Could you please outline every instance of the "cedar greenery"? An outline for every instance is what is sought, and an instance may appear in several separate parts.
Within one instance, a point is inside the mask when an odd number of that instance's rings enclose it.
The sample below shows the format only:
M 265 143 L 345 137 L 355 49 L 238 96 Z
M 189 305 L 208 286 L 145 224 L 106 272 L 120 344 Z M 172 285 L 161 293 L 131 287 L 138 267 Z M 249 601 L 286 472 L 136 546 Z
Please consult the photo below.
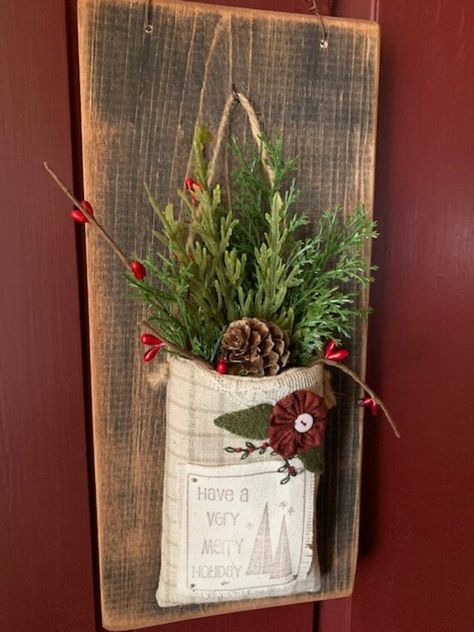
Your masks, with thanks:
M 149 274 L 142 280 L 128 278 L 150 309 L 150 318 L 165 338 L 211 362 L 216 361 L 223 332 L 231 321 L 245 317 L 253 317 L 274 322 L 289 333 L 292 343 L 291 365 L 305 365 L 321 351 L 325 341 L 331 338 L 338 342 L 349 335 L 356 317 L 365 315 L 355 305 L 354 281 L 364 285 L 371 281 L 371 269 L 365 264 L 364 249 L 366 240 L 377 236 L 374 225 L 361 205 L 346 217 L 341 208 L 325 212 L 321 217 L 316 235 L 305 238 L 300 236 L 301 229 L 309 224 L 307 217 L 292 210 L 298 196 L 295 181 L 296 159 L 283 160 L 281 143 L 262 137 L 274 178 L 271 185 L 262 166 L 262 151 L 247 152 L 234 140 L 233 149 L 239 166 L 232 177 L 232 203 L 223 204 L 220 184 L 209 185 L 209 164 L 205 157 L 205 147 L 213 138 L 206 128 L 198 126 L 193 143 L 193 190 L 177 192 L 184 206 L 184 217 L 171 204 L 161 207 L 146 187 L 148 198 L 163 227 L 153 235 L 165 246 L 163 254 L 153 246 L 143 263 Z

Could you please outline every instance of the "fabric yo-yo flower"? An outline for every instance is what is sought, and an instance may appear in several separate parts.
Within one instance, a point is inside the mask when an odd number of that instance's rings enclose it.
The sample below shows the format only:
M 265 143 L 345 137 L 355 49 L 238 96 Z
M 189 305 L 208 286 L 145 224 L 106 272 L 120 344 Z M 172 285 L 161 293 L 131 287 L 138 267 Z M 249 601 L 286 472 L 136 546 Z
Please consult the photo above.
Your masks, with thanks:
M 268 429 L 269 442 L 274 451 L 285 458 L 290 458 L 310 448 L 321 445 L 327 424 L 327 409 L 323 398 L 308 390 L 297 390 L 278 401 L 273 408 Z

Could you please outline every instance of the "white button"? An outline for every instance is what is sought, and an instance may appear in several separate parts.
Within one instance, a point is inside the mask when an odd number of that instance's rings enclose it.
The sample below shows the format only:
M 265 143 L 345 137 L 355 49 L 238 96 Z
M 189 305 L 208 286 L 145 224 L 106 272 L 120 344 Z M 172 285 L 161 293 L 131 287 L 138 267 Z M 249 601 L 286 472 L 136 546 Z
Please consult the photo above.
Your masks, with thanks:
M 310 414 L 306 413 L 301 413 L 296 419 L 294 423 L 294 427 L 297 432 L 303 433 L 309 430 L 313 425 L 313 418 Z

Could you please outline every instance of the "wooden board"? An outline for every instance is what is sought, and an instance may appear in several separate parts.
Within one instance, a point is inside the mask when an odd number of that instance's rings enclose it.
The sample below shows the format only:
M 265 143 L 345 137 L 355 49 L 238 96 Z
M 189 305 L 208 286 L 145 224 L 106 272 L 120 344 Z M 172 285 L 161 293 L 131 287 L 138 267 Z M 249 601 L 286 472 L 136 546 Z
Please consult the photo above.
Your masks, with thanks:
M 103 224 L 127 253 L 145 254 L 155 218 L 145 199 L 143 183 L 147 183 L 160 201 L 174 200 L 189 166 L 192 135 L 198 120 L 215 130 L 233 81 L 254 103 L 266 132 L 283 137 L 286 155 L 299 155 L 299 207 L 316 219 L 321 210 L 341 204 L 349 211 L 359 200 L 372 207 L 379 45 L 379 31 L 374 23 L 326 18 L 329 48 L 320 48 L 321 28 L 314 16 L 288 15 L 161 0 L 152 2 L 153 33 L 145 34 L 146 0 L 79 0 L 79 23 L 85 190 Z M 213 614 L 346 595 L 352 590 L 357 554 L 361 452 L 360 411 L 354 406 L 358 392 L 349 381 L 335 382 L 341 398 L 328 430 L 327 465 L 318 499 L 318 542 L 322 573 L 322 591 L 315 595 L 160 609 L 154 599 L 160 568 L 160 533 L 165 421 L 164 392 L 156 393 L 147 386 L 148 366 L 142 365 L 138 331 L 146 312 L 133 301 L 115 258 L 91 230 L 87 237 L 95 457 L 103 623 L 107 628 L 118 630 Z M 358 324 L 351 350 L 352 366 L 362 372 L 365 359 L 365 327 Z M 243 111 L 234 109 L 230 132 L 245 141 L 250 136 Z M 228 156 L 223 156 L 221 174 L 229 170 Z

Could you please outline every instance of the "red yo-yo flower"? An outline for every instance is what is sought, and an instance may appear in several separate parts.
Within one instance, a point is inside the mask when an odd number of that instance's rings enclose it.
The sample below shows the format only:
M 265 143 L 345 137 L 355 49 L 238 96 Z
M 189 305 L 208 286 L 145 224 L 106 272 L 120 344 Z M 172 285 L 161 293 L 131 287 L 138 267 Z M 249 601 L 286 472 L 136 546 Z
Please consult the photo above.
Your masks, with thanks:
M 273 408 L 268 431 L 269 435 L 269 442 L 273 450 L 285 458 L 290 458 L 312 447 L 318 446 L 322 443 L 327 423 L 327 409 L 323 398 L 308 390 L 297 390 L 278 401 Z

